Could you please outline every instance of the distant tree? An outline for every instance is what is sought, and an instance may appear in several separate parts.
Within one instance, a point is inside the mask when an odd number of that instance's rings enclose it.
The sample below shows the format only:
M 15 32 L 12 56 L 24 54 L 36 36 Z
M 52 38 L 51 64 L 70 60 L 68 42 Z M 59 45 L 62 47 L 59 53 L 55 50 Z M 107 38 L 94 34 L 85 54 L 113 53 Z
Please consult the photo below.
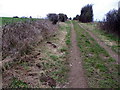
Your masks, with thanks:
M 17 16 L 13 16 L 13 18 L 20 18 Z
M 74 20 L 79 20 L 80 16 L 79 15 L 75 15 L 77 16 L 72 19 Z
M 20 18 L 28 18 L 24 16 L 23 16 Z
M 57 24 L 58 20 L 58 15 L 55 15 L 52 23 L 55 24 Z
M 100 25 L 101 28 L 110 33 L 113 33 L 119 36 L 120 38 L 119 34 L 120 36 L 120 7 L 119 10 L 113 10 L 109 11 L 106 15 L 106 17 L 102 23 Z
M 79 17 L 81 16 L 77 15 L 76 16 L 76 20 L 79 20 Z
M 58 14 L 59 18 L 59 21 L 64 22 L 68 19 L 67 15 L 62 13 L 60 13 Z
M 79 21 L 80 21 L 84 23 L 91 22 L 93 21 L 93 11 L 91 3 L 89 6 L 89 4 L 85 6 L 84 6 L 81 11 L 81 16 L 80 14 Z
M 57 15 L 59 15 L 59 21 L 64 22 L 65 22 L 66 18 L 65 20 L 65 15 L 61 13 Z
M 68 18 L 66 14 L 65 13 L 65 22 Z
M 76 17 L 74 17 L 73 20 L 76 20 Z
M 51 13 L 47 15 L 48 19 L 51 21 L 52 21 L 53 24 L 55 24 L 59 21 L 64 22 L 68 19 L 67 15 L 62 13 L 57 14 L 53 13 Z
M 70 20 L 72 20 L 71 16 L 69 19 Z
M 117 25 L 118 29 L 117 27 L 119 38 L 120 36 L 120 8 L 118 9 L 117 20 Z
M 51 21 L 52 21 L 53 24 L 57 24 L 58 20 L 58 15 L 54 13 L 51 13 L 47 15 L 48 19 Z
M 29 17 L 32 18 L 32 16 Z

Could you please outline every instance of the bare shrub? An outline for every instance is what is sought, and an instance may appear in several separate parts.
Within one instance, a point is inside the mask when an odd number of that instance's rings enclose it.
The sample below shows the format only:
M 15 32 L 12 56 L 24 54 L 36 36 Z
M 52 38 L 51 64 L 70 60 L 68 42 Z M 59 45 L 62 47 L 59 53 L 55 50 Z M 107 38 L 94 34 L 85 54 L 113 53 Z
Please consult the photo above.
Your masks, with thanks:
M 112 10 L 110 11 L 106 14 L 106 18 L 103 20 L 104 21 L 100 23 L 100 27 L 107 32 L 110 33 L 116 34 L 118 37 L 120 33 L 120 7 L 119 10 Z
M 21 22 L 12 24 L 5 26 L 3 26 L 2 44 L 2 51 L 3 59 L 7 57 L 8 56 L 14 57 L 17 56 L 21 56 L 27 54 L 29 54 L 33 49 L 33 45 L 48 37 L 49 37 L 54 34 L 54 33 L 57 29 L 57 26 L 51 24 L 51 22 L 46 20 L 37 20 L 39 21 L 29 22 L 23 22 L 25 23 Z

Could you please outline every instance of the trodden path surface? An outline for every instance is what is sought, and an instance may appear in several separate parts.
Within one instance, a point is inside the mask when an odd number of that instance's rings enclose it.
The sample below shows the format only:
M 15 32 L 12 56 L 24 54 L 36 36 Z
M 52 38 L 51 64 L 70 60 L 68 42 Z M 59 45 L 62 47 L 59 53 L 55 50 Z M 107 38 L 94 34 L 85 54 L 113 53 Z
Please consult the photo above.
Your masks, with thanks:
M 96 40 L 98 44 L 102 47 L 108 52 L 110 56 L 116 60 L 116 64 L 120 64 L 120 61 L 118 57 L 118 54 L 113 51 L 107 46 L 106 46 L 104 42 L 103 42 L 95 35 L 89 30 L 86 30 L 85 27 L 84 27 L 80 24 L 79 24 L 81 28 L 82 28 L 87 32 L 88 32 L 91 37 L 95 40 Z
M 68 83 L 67 87 L 72 88 L 87 88 L 88 87 L 86 79 L 84 75 L 84 72 L 82 64 L 82 60 L 80 56 L 80 53 L 78 45 L 77 47 L 76 33 L 74 29 L 74 27 L 71 21 L 71 42 L 70 55 L 69 53 L 70 57 L 69 55 L 70 70 L 68 79 L 69 83 Z

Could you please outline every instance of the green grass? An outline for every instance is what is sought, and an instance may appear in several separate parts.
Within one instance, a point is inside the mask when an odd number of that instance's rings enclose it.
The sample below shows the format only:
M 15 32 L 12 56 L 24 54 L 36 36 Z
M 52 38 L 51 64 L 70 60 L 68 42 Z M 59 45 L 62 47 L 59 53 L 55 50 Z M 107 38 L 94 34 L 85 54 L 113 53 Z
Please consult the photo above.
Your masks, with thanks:
M 81 53 L 83 61 L 83 65 L 86 72 L 85 74 L 87 75 L 88 79 L 88 83 L 89 87 L 94 88 L 115 88 L 119 87 L 118 74 L 118 69 L 119 68 L 115 67 L 119 65 L 114 64 L 115 60 L 111 58 L 107 52 L 101 47 L 98 45 L 96 41 L 92 38 L 91 37 L 86 31 L 79 26 L 77 22 L 73 21 L 74 27 L 76 31 L 77 37 L 78 46 L 79 46 Z M 103 58 L 106 57 L 107 57 L 107 59 Z
M 64 31 L 65 30 L 67 26 L 65 25 L 59 25 L 59 29 L 60 31 Z
M 66 27 L 67 32 L 66 39 L 66 43 L 69 47 L 71 44 L 70 38 L 71 34 L 71 30 L 70 23 L 71 25 L 70 21 L 65 22 L 69 25 Z
M 107 40 L 110 42 L 115 42 L 116 44 L 117 45 L 112 45 L 112 46 L 108 44 L 107 44 L 111 49 L 112 47 L 113 52 L 114 50 L 115 52 L 120 54 L 120 38 L 119 38 L 113 34 L 111 33 L 107 33 L 103 30 L 102 30 L 97 27 L 97 23 L 89 23 L 85 24 L 85 23 L 81 25 L 83 25 L 89 29 L 91 29 L 91 30 L 95 35 L 96 33 L 96 37 L 97 35 L 104 43 L 106 39 Z
M 56 54 L 51 51 L 53 50 L 48 51 L 50 50 L 47 51 L 46 47 L 45 50 L 42 51 L 45 51 L 46 55 L 45 54 L 46 58 L 46 59 L 41 61 L 40 65 L 42 68 L 42 70 L 44 70 L 46 76 L 48 76 L 52 78 L 57 82 L 55 83 L 63 84 L 61 85 L 65 84 L 66 81 L 67 83 L 68 71 L 69 71 L 67 59 L 68 49 L 68 47 L 65 42 L 60 45 L 63 45 L 58 47 L 60 48 L 56 48 L 57 52 Z M 70 26 L 66 23 L 64 24 L 60 24 L 59 26 L 59 30 L 57 34 L 58 36 L 60 35 L 61 37 L 61 34 L 66 33 L 66 30 L 69 31 L 70 31 Z M 58 42 L 62 39 L 58 37 L 52 37 L 48 39 L 50 40 L 49 41 L 53 42 L 57 44 L 61 42 Z M 67 33 L 67 34 L 65 38 L 66 39 L 69 39 L 67 38 L 66 38 L 68 34 L 68 31 Z M 67 40 L 63 40 L 65 41 Z M 55 39 L 56 38 L 58 39 Z
M 68 46 L 62 46 L 64 47 L 60 48 L 60 52 L 65 53 L 61 56 L 54 55 L 50 55 L 51 60 L 55 61 L 51 64 L 53 65 L 52 68 L 55 67 L 53 68 L 57 68 L 51 72 L 50 71 L 50 76 L 55 79 L 58 83 L 61 83 L 63 84 L 68 81 L 67 80 L 68 75 L 67 77 L 69 69 L 68 68 L 68 62 L 66 61 L 67 57 L 66 57 L 68 53 L 68 48 L 70 44 L 70 30 L 71 32 L 70 28 L 71 29 L 69 24 L 71 23 L 69 22 L 64 23 L 67 25 L 63 25 L 59 26 L 59 27 L 60 32 L 61 30 L 63 31 L 67 31 L 67 34 L 65 40 L 66 38 L 65 42 L 66 40 L 66 45 Z
M 59 56 L 53 54 L 49 54 L 49 58 L 51 59 L 47 60 L 46 61 L 46 62 L 39 63 L 41 64 L 41 67 L 43 67 L 43 70 L 47 70 L 50 72 L 48 73 L 47 74 L 47 75 L 53 78 L 56 82 L 61 83 L 65 83 L 67 79 L 66 80 L 67 76 L 68 69 L 67 64 L 68 64 L 65 59 L 65 58 L 63 60 L 63 57 L 59 57 Z M 65 55 L 63 56 L 65 57 Z
M 69 26 L 71 23 L 71 21 L 66 21 L 66 22 Z
M 21 66 L 26 70 L 27 70 L 31 69 L 29 67 L 29 63 L 22 61 L 18 64 Z
M 32 18 L 18 18 L 6 17 L 0 17 L 0 26 L 7 25 L 5 24 L 10 24 L 18 22 L 24 22 L 29 20 L 33 21 L 38 19 Z
M 22 81 L 17 79 L 18 78 L 13 78 L 13 79 L 10 85 L 10 88 L 28 88 L 28 84 Z
M 58 56 L 54 55 L 50 55 L 50 58 L 55 61 L 56 60 L 60 59 L 59 58 Z
M 70 45 L 71 42 L 70 39 L 71 27 L 70 26 L 71 22 L 69 21 L 64 22 L 67 24 L 63 26 L 64 25 L 60 25 L 59 28 L 59 30 L 66 30 L 67 31 L 66 40 L 66 44 L 69 45 Z
M 2 17 L 0 17 L 0 26 L 2 26 Z
M 67 47 L 63 47 L 59 50 L 62 52 L 66 52 L 67 51 Z

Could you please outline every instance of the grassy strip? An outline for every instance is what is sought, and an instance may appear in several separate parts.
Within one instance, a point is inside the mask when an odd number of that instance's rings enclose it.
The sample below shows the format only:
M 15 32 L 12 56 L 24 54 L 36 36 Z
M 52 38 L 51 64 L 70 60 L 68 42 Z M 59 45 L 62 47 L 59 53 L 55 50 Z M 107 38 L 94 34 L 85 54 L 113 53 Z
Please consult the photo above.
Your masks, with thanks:
M 54 64 L 55 62 L 54 67 L 54 68 L 58 68 L 58 69 L 51 72 L 50 74 L 52 77 L 53 78 L 59 83 L 64 84 L 66 81 L 67 83 L 67 73 L 69 70 L 67 64 L 68 66 L 68 62 L 66 61 L 68 53 L 68 48 L 70 44 L 70 25 L 69 24 L 70 22 L 69 21 L 64 24 L 66 25 L 61 25 L 59 28 L 60 31 L 66 32 L 67 31 L 66 37 L 65 40 L 67 46 L 62 46 L 62 48 L 60 48 L 60 52 L 65 53 L 61 56 L 54 55 L 50 55 L 50 57 L 53 61 L 54 59 Z
M 115 60 L 111 58 L 105 50 L 98 45 L 96 41 L 92 38 L 91 38 L 89 34 L 78 25 L 77 22 L 73 22 L 75 30 L 76 30 L 77 36 L 78 45 L 80 49 L 82 55 L 84 67 L 86 71 L 86 74 L 88 78 L 88 81 L 89 87 L 94 88 L 115 88 L 119 87 L 118 78 L 118 65 L 114 64 Z
M 69 46 L 71 42 L 70 39 L 71 27 L 70 26 L 71 22 L 70 21 L 66 21 L 66 24 L 65 22 L 66 25 L 63 25 L 59 26 L 59 30 L 63 30 L 62 31 L 66 30 L 67 31 L 66 40 L 66 45 L 68 45 Z
M 38 20 L 34 18 L 18 18 L 6 17 L 0 17 L 1 19 L 0 26 L 7 25 L 5 24 L 10 24 L 18 22 L 24 22 L 30 20 L 31 21 Z
M 111 47 L 114 52 L 115 50 L 115 52 L 120 54 L 120 39 L 116 36 L 112 34 L 108 33 L 105 32 L 105 31 L 98 28 L 96 23 L 89 23 L 85 24 L 85 23 L 81 25 L 83 25 L 89 29 L 87 30 L 90 30 L 99 37 L 102 41 L 106 43 L 106 45 L 110 47 L 110 49 Z
M 60 48 L 60 52 L 65 53 L 63 55 L 58 57 L 59 56 L 54 55 L 50 55 L 50 58 L 55 61 L 57 61 L 54 63 L 56 63 L 54 68 L 57 67 L 59 67 L 59 69 L 55 71 L 51 72 L 52 77 L 59 83 L 63 84 L 63 83 L 67 82 L 67 73 L 69 70 L 67 64 L 68 66 L 68 62 L 63 60 L 67 59 L 68 52 L 68 48 L 70 44 L 70 24 L 69 26 L 70 22 L 68 21 L 64 24 L 66 25 L 61 25 L 59 28 L 60 32 L 61 30 L 65 32 L 67 31 L 67 33 L 65 39 L 66 46 L 62 46 L 64 47 Z M 56 75 L 60 75 L 61 76 L 56 76 Z
M 57 84 L 64 85 L 65 83 L 66 81 L 67 83 L 67 77 L 68 77 L 67 75 L 69 70 L 68 67 L 67 57 L 68 51 L 68 46 L 70 41 L 69 41 L 68 37 L 69 37 L 68 33 L 70 31 L 70 27 L 67 23 L 63 23 L 59 25 L 59 30 L 56 37 L 53 37 L 49 38 L 49 41 L 55 44 L 56 46 L 57 44 L 57 48 L 53 48 L 56 50 L 51 50 L 46 47 L 47 48 L 43 48 L 45 49 L 41 51 L 46 51 L 42 53 L 45 53 L 45 57 L 43 58 L 41 63 L 40 64 L 41 67 L 43 68 L 44 76 L 48 76 L 54 79 Z M 63 33 L 64 34 L 62 38 L 60 37 Z M 52 51 L 57 51 L 56 55 L 55 52 Z M 41 82 L 44 82 L 42 79 Z M 68 32 L 66 32 L 67 30 Z M 63 39 L 64 37 L 64 41 Z
M 71 30 L 70 23 L 71 25 L 70 21 L 65 22 L 68 24 L 68 27 L 66 27 L 67 32 L 66 39 L 66 45 L 70 46 L 71 44 L 70 38 L 71 34 Z

